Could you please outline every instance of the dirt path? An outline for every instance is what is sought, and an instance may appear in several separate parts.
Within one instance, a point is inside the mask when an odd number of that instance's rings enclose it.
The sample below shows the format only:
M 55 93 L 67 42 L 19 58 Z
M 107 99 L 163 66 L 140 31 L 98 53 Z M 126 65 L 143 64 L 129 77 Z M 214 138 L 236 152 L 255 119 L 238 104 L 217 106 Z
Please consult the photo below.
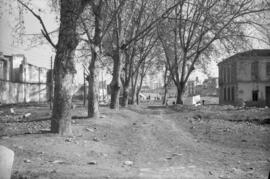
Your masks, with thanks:
M 252 125 L 248 127 L 243 124 L 236 124 L 228 121 L 206 120 L 201 120 L 197 121 L 190 117 L 192 113 L 182 113 L 176 112 L 171 109 L 154 107 L 150 108 L 143 107 L 123 109 L 118 112 L 112 111 L 106 108 L 102 108 L 103 117 L 98 119 L 75 119 L 73 126 L 73 136 L 69 138 L 58 137 L 52 134 L 39 134 L 23 135 L 0 139 L 0 144 L 7 146 L 15 151 L 16 157 L 13 171 L 15 177 L 22 176 L 30 178 L 120 178 L 193 178 L 204 179 L 219 178 L 223 179 L 228 178 L 251 178 L 266 178 L 269 170 L 269 145 L 267 135 L 269 136 L 269 126 L 260 126 Z M 134 163 L 130 166 L 124 164 L 125 161 L 131 161 Z M 84 115 L 80 110 L 78 114 Z

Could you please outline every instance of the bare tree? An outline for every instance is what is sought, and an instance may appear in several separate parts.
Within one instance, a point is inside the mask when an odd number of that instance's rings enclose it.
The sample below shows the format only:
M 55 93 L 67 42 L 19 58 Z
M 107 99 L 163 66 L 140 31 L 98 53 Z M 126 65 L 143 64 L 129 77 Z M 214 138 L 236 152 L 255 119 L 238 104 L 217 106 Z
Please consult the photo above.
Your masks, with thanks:
M 73 92 L 72 84 L 74 83 L 74 76 L 76 72 L 74 59 L 75 51 L 79 42 L 79 35 L 77 31 L 78 22 L 80 15 L 84 10 L 87 5 L 90 1 L 88 0 L 65 0 L 60 1 L 60 24 L 59 31 L 58 40 L 57 44 L 54 44 L 46 27 L 41 17 L 33 10 L 27 5 L 20 0 L 16 0 L 24 7 L 33 14 L 33 15 L 40 23 L 42 27 L 41 31 L 43 35 L 46 39 L 56 50 L 56 54 L 54 64 L 54 79 L 55 83 L 54 92 L 54 96 L 53 109 L 51 123 L 51 131 L 63 135 L 71 135 L 71 115 L 70 111 L 71 107 Z
M 120 13 L 116 15 L 116 18 L 114 23 L 112 32 L 108 41 L 112 44 L 110 56 L 111 56 L 114 62 L 113 72 L 113 76 L 111 84 L 111 102 L 110 107 L 113 109 L 119 109 L 119 99 L 121 84 L 120 75 L 121 77 L 121 71 L 122 67 L 121 67 L 126 55 L 125 51 L 130 45 L 134 45 L 134 43 L 151 32 L 155 27 L 158 22 L 162 21 L 165 15 L 170 14 L 173 9 L 179 4 L 177 3 L 163 11 L 159 12 L 158 16 L 156 11 L 152 19 L 150 20 L 146 20 L 146 25 L 140 26 L 143 27 L 138 29 L 134 36 L 132 34 L 131 38 L 126 38 L 128 37 L 126 31 L 130 24 L 133 15 L 130 11 L 130 6 L 127 6 L 131 3 L 142 3 L 147 1 L 132 0 L 134 1 L 129 1 L 125 5 L 125 10 Z M 159 7 L 159 3 L 155 1 L 151 1 L 151 7 Z M 112 7 L 116 8 L 120 1 L 114 0 Z
M 174 12 L 169 15 L 166 20 L 159 24 L 158 29 L 159 38 L 162 44 L 166 57 L 168 67 L 177 90 L 177 97 L 176 104 L 183 104 L 182 98 L 187 81 L 190 75 L 198 63 L 202 62 L 212 53 L 219 49 L 217 47 L 222 46 L 226 49 L 232 49 L 237 46 L 239 48 L 248 43 L 247 36 L 244 31 L 244 28 L 251 26 L 262 26 L 251 19 L 252 15 L 263 12 L 268 9 L 269 11 L 269 7 L 262 7 L 256 2 L 251 0 L 229 1 L 223 1 L 205 0 L 193 1 L 182 0 L 178 7 L 174 9 Z
M 156 33 L 157 32 L 153 31 L 146 36 L 145 36 L 137 43 L 138 53 L 136 57 L 134 68 L 132 69 L 131 78 L 132 83 L 131 94 L 131 104 L 135 103 L 135 99 L 139 97 L 138 96 L 137 92 L 141 90 L 143 80 L 148 69 L 154 66 L 150 66 L 151 62 L 158 59 L 159 55 L 160 55 L 157 50 L 157 38 Z M 139 101 L 137 100 L 136 100 L 137 103 Z M 139 84 L 138 80 L 140 80 Z
M 117 14 L 121 12 L 122 8 L 126 1 L 121 1 L 115 8 L 111 9 L 109 8 L 113 1 L 95 0 L 90 3 L 91 8 L 81 16 L 82 28 L 84 32 L 82 35 L 82 39 L 89 47 L 90 54 L 91 58 L 88 70 L 89 70 L 89 74 L 87 80 L 89 84 L 88 91 L 88 117 L 99 117 L 98 98 L 98 91 L 97 70 L 97 61 L 99 61 L 102 67 L 102 58 L 104 57 L 104 53 L 102 53 L 103 45 L 103 41 L 111 30 Z M 86 34 L 87 40 L 83 36 Z M 86 49 L 86 53 L 89 54 L 89 53 Z

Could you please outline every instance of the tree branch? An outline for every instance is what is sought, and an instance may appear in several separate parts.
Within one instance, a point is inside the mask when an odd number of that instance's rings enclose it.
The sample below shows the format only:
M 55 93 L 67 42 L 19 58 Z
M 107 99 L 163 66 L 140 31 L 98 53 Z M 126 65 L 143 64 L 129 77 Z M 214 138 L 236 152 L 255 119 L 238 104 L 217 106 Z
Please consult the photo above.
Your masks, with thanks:
M 30 12 L 31 12 L 34 17 L 37 18 L 40 23 L 42 27 L 42 28 L 41 32 L 46 39 L 52 46 L 53 48 L 57 49 L 57 45 L 53 43 L 52 39 L 51 39 L 49 34 L 41 17 L 37 14 L 28 6 L 23 2 L 21 0 L 17 0 L 18 2 Z

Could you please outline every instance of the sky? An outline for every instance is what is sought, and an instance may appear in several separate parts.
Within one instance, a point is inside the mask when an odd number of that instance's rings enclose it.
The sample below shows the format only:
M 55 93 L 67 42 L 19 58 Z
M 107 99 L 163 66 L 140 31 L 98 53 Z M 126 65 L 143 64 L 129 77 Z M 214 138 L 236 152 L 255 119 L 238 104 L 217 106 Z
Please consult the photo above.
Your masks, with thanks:
M 33 48 L 29 48 L 27 44 L 14 45 L 14 41 L 17 39 L 13 37 L 13 31 L 16 25 L 16 19 L 19 18 L 17 2 L 13 0 L 12 6 L 12 10 L 9 12 L 11 7 L 4 7 L 3 3 L 7 2 L 9 0 L 0 0 L 1 6 L 4 8 L 1 8 L 0 27 L 0 52 L 2 52 L 6 55 L 19 54 L 24 54 L 26 57 L 28 62 L 37 66 L 50 68 L 50 60 L 51 56 L 55 56 L 51 46 L 47 45 L 38 46 Z M 25 23 L 25 34 L 33 34 L 40 33 L 41 27 L 37 19 L 33 17 L 33 15 L 29 13 L 25 13 L 24 21 Z M 52 13 L 46 12 L 42 13 L 42 17 L 47 17 L 43 18 L 45 23 L 48 30 L 49 31 L 56 29 L 57 25 L 54 19 L 56 17 Z M 35 0 L 32 4 L 33 9 L 37 10 L 42 9 L 47 6 L 46 1 L 42 0 Z

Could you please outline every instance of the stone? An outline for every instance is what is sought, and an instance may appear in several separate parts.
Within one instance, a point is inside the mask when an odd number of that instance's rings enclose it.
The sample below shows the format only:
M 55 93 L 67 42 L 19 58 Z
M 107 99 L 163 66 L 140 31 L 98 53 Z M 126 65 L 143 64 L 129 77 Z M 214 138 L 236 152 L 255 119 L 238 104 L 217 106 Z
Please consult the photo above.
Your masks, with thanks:
M 31 160 L 27 159 L 26 160 L 25 158 L 24 163 L 31 163 Z
M 14 108 L 10 108 L 10 112 L 11 114 L 15 114 Z
M 31 116 L 31 113 L 27 113 L 23 115 L 23 118 L 27 118 L 27 117 Z
M 93 132 L 94 132 L 94 130 L 90 128 L 86 128 L 86 131 Z
M 203 117 L 199 114 L 194 116 L 193 115 L 193 119 L 197 120 L 201 120 L 202 118 Z
M 0 178 L 3 179 L 10 179 L 11 175 L 12 167 L 14 159 L 14 152 L 8 148 L 4 146 L 0 145 Z
M 98 163 L 95 161 L 91 161 L 86 164 L 90 165 L 96 165 Z
M 133 162 L 131 161 L 126 161 L 125 160 L 124 165 L 131 166 L 133 165 Z
M 67 138 L 66 137 L 65 142 L 72 142 L 72 138 Z
M 61 160 L 55 160 L 50 162 L 54 163 L 52 164 L 64 164 L 65 162 Z

